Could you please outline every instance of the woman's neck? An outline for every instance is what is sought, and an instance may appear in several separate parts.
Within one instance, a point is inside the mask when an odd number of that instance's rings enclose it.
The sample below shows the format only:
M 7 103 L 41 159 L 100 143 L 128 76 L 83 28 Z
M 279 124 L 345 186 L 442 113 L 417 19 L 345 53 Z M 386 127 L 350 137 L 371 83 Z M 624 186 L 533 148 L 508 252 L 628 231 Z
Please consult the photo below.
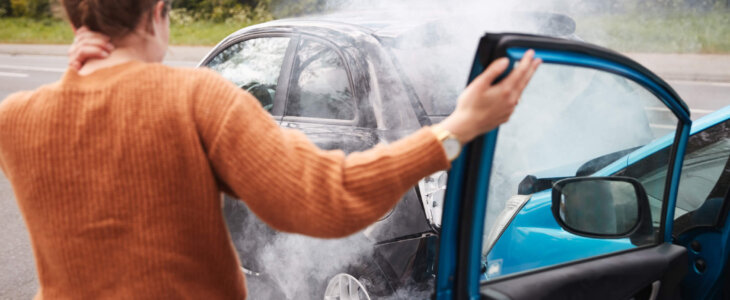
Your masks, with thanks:
M 154 54 L 160 51 L 154 51 L 157 49 L 150 49 L 149 44 L 137 42 L 124 43 L 121 45 L 131 45 L 129 46 L 119 46 L 113 50 L 108 57 L 101 59 L 91 59 L 84 63 L 84 64 L 78 73 L 83 76 L 90 74 L 100 69 L 106 68 L 131 61 L 154 62 L 161 62 L 162 60 L 159 56 Z

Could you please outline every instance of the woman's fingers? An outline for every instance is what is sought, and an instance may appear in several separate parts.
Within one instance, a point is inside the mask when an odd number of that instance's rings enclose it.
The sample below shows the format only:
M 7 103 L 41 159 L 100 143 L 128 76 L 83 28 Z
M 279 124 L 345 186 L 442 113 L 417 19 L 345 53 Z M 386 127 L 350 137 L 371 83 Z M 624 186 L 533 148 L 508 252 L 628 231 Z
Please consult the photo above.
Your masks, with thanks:
M 77 43 L 73 45 L 71 49 L 76 50 L 81 47 L 95 47 L 106 52 L 110 52 L 115 48 L 111 44 L 105 41 L 98 39 L 88 39 Z
M 84 26 L 83 26 L 79 28 L 75 31 L 76 34 L 80 34 L 85 32 L 89 32 L 88 27 Z
M 107 41 L 111 39 L 107 36 L 90 30 L 86 27 L 85 26 L 78 29 L 75 34 L 75 40 L 82 41 L 80 40 L 91 39 L 97 39 Z
M 110 42 L 109 37 L 89 30 L 85 27 L 82 27 L 76 30 L 74 41 L 68 51 L 69 57 L 69 68 L 80 69 L 83 64 L 90 59 L 99 59 L 108 57 L 110 53 L 114 50 L 114 46 Z
M 509 65 L 509 60 L 503 57 L 494 61 L 488 66 L 486 70 L 481 73 L 473 82 L 474 86 L 484 89 L 488 88 L 498 76 L 499 76 L 506 70 Z
M 533 49 L 529 49 L 531 50 L 526 51 L 519 63 L 505 79 L 500 83 L 504 88 L 513 89 L 517 87 L 524 77 L 530 67 L 535 54 Z
M 105 58 L 109 56 L 110 52 L 103 48 L 98 45 L 88 44 L 90 45 L 84 45 L 78 46 L 70 53 L 69 58 L 69 66 L 78 69 L 86 62 L 91 59 L 101 59 Z
M 529 69 L 527 73 L 523 78 L 518 87 L 520 91 L 524 90 L 529 83 L 533 75 L 539 66 L 542 62 L 542 60 L 538 58 L 538 59 L 533 60 L 530 65 Z

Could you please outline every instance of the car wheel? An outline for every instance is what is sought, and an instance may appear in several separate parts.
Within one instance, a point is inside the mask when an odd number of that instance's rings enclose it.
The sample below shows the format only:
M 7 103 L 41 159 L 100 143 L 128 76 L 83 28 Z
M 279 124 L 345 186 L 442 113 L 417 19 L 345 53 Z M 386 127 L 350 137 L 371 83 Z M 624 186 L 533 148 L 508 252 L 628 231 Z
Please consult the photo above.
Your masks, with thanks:
M 364 285 L 356 278 L 346 273 L 341 273 L 334 276 L 329 282 L 326 289 L 324 297 L 325 300 L 370 300 L 370 297 Z

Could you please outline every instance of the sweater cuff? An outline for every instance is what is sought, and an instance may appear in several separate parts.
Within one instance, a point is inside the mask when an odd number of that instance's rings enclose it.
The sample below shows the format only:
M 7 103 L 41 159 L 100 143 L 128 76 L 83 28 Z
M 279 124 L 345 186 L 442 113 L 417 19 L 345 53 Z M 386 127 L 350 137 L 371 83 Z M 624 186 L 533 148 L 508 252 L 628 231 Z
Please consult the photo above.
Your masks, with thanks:
M 438 139 L 430 127 L 424 127 L 413 134 L 392 144 L 393 149 L 399 149 L 401 153 L 400 157 L 407 157 L 408 163 L 402 165 L 403 169 L 401 174 L 404 182 L 411 183 L 416 182 L 426 176 L 434 173 L 438 171 L 450 168 L 450 162 L 447 157 L 442 144 Z

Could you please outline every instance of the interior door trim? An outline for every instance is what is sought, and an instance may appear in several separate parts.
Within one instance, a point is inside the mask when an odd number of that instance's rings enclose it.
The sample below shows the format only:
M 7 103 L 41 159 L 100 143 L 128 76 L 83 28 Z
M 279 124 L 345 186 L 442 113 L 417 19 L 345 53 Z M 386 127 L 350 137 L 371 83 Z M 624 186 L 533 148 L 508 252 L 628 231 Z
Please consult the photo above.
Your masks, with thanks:
M 486 282 L 481 285 L 481 299 L 510 299 L 514 300 L 529 299 L 628 299 L 647 288 L 651 289 L 651 294 L 660 299 L 677 294 L 680 283 L 688 271 L 687 250 L 683 247 L 667 243 L 638 249 L 616 255 L 609 255 L 529 273 L 525 275 Z M 501 294 L 501 298 L 492 296 Z

